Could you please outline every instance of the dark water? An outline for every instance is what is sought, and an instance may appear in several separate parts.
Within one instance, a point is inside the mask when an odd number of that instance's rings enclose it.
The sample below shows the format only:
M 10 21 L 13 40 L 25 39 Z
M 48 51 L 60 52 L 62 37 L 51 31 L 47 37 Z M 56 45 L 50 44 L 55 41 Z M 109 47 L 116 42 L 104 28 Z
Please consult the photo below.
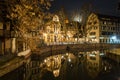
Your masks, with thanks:
M 13 71 L 1 77 L 0 76 L 0 80 L 24 80 L 24 68 L 23 70 L 24 65 L 21 66 Z
M 101 51 L 103 52 L 97 51 L 89 51 L 91 52 L 86 52 L 72 53 L 68 53 L 57 55 L 52 56 L 45 58 L 42 62 L 41 60 L 40 67 L 40 72 L 39 79 L 36 80 L 120 80 L 120 66 L 119 62 L 115 62 L 117 61 L 110 59 L 112 58 L 108 58 L 109 54 L 108 56 L 105 52 Z M 119 57 L 120 59 L 120 56 L 116 56 L 117 58 Z M 115 55 L 111 55 L 111 57 L 113 56 Z M 33 76 L 36 74 L 31 75 Z
M 31 63 L 30 74 L 32 75 L 27 79 L 29 80 L 120 80 L 120 66 L 119 62 L 115 62 L 117 61 L 111 59 L 110 57 L 109 59 L 107 54 L 106 56 L 106 52 L 95 51 L 92 51 L 88 52 L 83 52 L 73 53 L 67 52 L 63 54 L 55 55 L 47 57 L 42 60 L 32 60 Z M 15 70 L 12 75 L 10 73 L 5 76 L 1 78 L 0 79 L 0 80 L 26 80 L 25 78 L 21 78 L 24 76 L 21 74 L 14 79 L 12 77 L 16 77 L 14 75 L 16 73 L 15 71 L 19 71 L 18 70 Z M 10 75 L 11 75 L 11 77 L 9 77 Z M 119 55 L 118 57 L 120 58 Z M 18 75 L 17 73 L 16 75 Z M 21 77 L 19 77 L 20 75 Z

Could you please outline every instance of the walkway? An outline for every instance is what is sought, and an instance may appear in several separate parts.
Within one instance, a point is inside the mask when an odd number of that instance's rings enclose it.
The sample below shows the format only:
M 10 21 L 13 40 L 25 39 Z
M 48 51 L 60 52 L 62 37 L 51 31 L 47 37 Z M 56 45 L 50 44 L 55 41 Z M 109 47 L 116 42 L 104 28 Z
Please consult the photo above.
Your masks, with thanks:
M 33 54 L 41 55 L 43 53 L 51 51 L 64 50 L 66 50 L 68 46 L 70 49 L 70 51 L 74 49 L 76 49 L 80 51 L 90 50 L 94 50 L 107 49 L 112 49 L 120 47 L 120 45 L 118 44 L 97 44 L 99 43 L 95 44 L 97 43 L 93 44 L 87 44 L 89 43 L 85 44 L 73 44 L 59 45 L 52 45 L 48 46 L 40 47 L 35 51 L 34 52 Z
M 0 66 L 4 65 L 5 63 L 11 60 L 15 57 L 15 55 L 9 54 L 8 55 L 0 56 Z
M 24 60 L 21 58 L 16 56 L 10 55 L 9 54 L 10 57 L 7 56 L 9 55 L 5 56 L 2 56 L 4 57 L 0 59 L 0 77 L 6 74 L 7 73 L 8 73 L 17 68 L 21 65 L 23 64 Z M 3 60 L 3 58 L 4 58 L 4 59 Z

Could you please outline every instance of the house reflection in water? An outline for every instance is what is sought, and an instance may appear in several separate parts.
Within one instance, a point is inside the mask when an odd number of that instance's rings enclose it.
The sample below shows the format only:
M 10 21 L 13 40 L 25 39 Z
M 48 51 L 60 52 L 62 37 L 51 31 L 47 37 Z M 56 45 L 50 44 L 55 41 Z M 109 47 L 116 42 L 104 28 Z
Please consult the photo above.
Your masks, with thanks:
M 116 70 L 120 68 L 117 68 L 117 67 L 114 62 L 110 60 L 106 57 L 105 56 L 104 51 L 100 52 L 102 51 L 88 51 L 90 52 L 86 52 L 70 53 L 70 52 L 68 53 L 56 55 L 51 56 L 44 59 L 45 60 L 40 61 L 39 68 L 40 72 L 38 76 L 42 77 L 43 76 L 47 77 L 49 76 L 45 76 L 47 75 L 42 73 L 46 71 L 44 70 L 48 70 L 46 72 L 48 75 L 50 71 L 51 77 L 53 74 L 53 80 L 55 79 L 60 80 L 82 80 L 80 79 L 85 80 L 91 80 L 95 79 L 93 80 L 98 80 L 99 77 L 101 80 L 103 80 L 103 79 L 100 78 L 105 78 L 107 76 L 104 75 L 107 75 L 108 79 L 107 77 L 106 79 L 113 80 L 113 79 L 108 78 L 111 76 L 112 75 L 110 75 L 113 70 L 118 71 Z M 37 75 L 35 74 L 31 75 L 33 76 Z M 36 77 L 32 77 L 34 78 Z M 33 80 L 35 79 L 31 79 Z M 101 75 L 103 76 L 100 76 Z
M 55 77 L 58 77 L 59 76 L 59 72 L 61 67 L 61 55 L 54 55 L 56 56 L 52 56 L 48 57 L 45 59 L 44 60 L 40 65 L 40 67 L 47 69 L 47 70 L 52 72 Z
M 99 51 L 94 51 L 90 52 L 87 52 L 87 60 L 86 61 L 87 65 L 86 65 L 88 73 L 91 77 L 96 77 L 98 74 L 100 70 L 100 65 L 101 67 L 100 63 L 101 63 L 99 52 L 100 53 Z

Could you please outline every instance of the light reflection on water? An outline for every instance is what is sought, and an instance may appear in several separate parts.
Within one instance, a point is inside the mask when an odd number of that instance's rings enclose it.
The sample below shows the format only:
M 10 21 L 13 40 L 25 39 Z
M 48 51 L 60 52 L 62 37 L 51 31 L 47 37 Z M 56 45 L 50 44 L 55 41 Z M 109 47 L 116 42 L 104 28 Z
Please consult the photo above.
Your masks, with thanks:
M 90 52 L 79 52 L 78 54 L 68 53 L 56 55 L 51 56 L 46 58 L 42 61 L 40 65 L 41 71 L 46 71 L 46 74 L 41 72 L 41 79 L 44 80 L 109 80 L 107 79 L 112 80 L 118 80 L 118 77 L 120 77 L 120 75 L 116 75 L 116 74 L 120 73 L 119 64 L 117 67 L 116 64 L 118 64 L 113 61 L 109 59 L 108 60 L 105 56 L 107 55 L 103 52 L 97 51 L 92 51 Z M 51 75 L 52 77 L 45 76 L 47 73 L 47 71 L 51 72 Z M 113 73 L 114 71 L 114 75 Z M 43 77 L 44 76 L 44 79 Z
M 109 50 L 103 50 L 99 51 L 93 51 L 79 52 L 75 52 L 73 53 L 69 51 L 65 52 L 64 54 L 58 51 L 56 53 L 60 55 L 56 55 L 50 54 L 53 56 L 45 57 L 46 55 L 41 56 L 35 55 L 33 56 L 35 57 L 31 57 L 31 60 L 29 68 L 24 69 L 25 65 L 24 65 L 17 69 L 12 72 L 11 72 L 0 78 L 0 80 L 120 80 L 120 63 L 117 63 L 120 62 L 120 56 L 115 55 L 106 53 Z M 26 76 L 24 75 L 25 73 L 26 75 Z M 112 60 L 117 60 L 115 61 Z M 31 73 L 28 73 L 29 72 Z

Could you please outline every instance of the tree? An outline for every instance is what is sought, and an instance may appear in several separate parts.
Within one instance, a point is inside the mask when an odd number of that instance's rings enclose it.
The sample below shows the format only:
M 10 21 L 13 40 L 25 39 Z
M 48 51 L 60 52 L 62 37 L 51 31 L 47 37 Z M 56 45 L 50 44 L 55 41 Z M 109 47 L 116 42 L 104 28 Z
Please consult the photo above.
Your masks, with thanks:
M 87 29 L 86 26 L 87 21 L 88 17 L 90 14 L 90 13 L 94 11 L 93 8 L 92 2 L 88 2 L 90 3 L 86 3 L 81 6 L 81 9 L 76 9 L 71 16 L 72 16 L 72 20 L 76 21 L 77 26 L 76 24 L 77 28 L 78 26 L 78 33 L 75 35 L 79 38 L 80 37 L 84 37 L 85 38 L 85 42 L 86 40 L 87 35 L 90 31 L 90 29 Z M 78 23 L 80 24 L 77 24 Z
M 44 17 L 46 16 L 50 16 L 45 14 L 49 12 L 46 11 L 50 8 L 50 5 L 51 7 L 50 0 L 11 0 L 13 1 L 6 0 L 7 8 L 8 12 L 7 17 L 8 18 L 10 19 L 12 24 L 14 27 L 15 34 L 19 36 L 29 47 L 30 49 L 34 49 L 36 48 L 39 41 L 39 35 L 34 35 L 34 36 L 30 33 L 36 34 L 40 33 L 39 32 L 39 29 L 44 26 L 44 22 L 45 18 L 50 18 L 48 17 Z M 35 30 L 35 33 L 34 32 Z
M 58 14 L 61 26 L 63 26 L 63 28 L 64 30 L 66 26 L 66 22 L 67 18 L 66 13 L 63 7 L 58 11 Z
M 95 11 L 93 8 L 92 2 L 87 3 L 83 4 L 81 8 L 80 13 L 82 17 L 81 23 L 80 27 L 81 25 L 80 29 L 82 30 L 79 30 L 81 34 L 81 36 L 85 38 L 85 42 L 86 40 L 87 35 L 90 31 L 90 29 L 87 29 L 86 25 L 88 17 L 91 13 L 91 12 Z
M 59 17 L 59 19 L 61 26 L 62 35 L 64 36 L 64 40 L 66 40 L 68 28 L 67 23 L 69 23 L 68 20 L 68 18 L 65 11 L 64 7 L 62 7 L 57 13 Z
M 81 38 L 83 34 L 82 27 L 81 29 L 82 20 L 83 16 L 82 18 L 81 10 L 80 9 L 76 9 L 71 15 L 71 19 L 75 24 L 72 26 L 76 27 L 77 30 L 75 34 L 74 33 L 74 38 L 77 38 L 77 43 L 79 40 L 79 38 Z

